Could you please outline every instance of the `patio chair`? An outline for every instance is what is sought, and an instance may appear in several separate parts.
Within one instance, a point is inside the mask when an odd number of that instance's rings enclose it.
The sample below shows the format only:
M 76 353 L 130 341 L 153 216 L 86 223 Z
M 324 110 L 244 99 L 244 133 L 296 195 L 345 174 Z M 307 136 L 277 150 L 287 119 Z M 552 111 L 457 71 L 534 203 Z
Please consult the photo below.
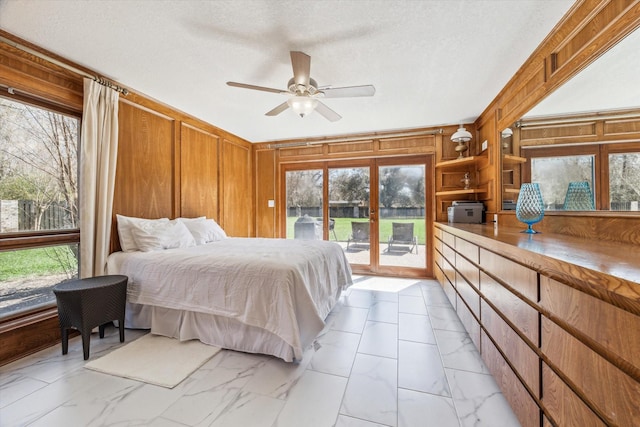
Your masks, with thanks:
M 414 247 L 417 255 L 418 253 L 417 238 L 414 234 L 414 223 L 397 223 L 393 222 L 392 225 L 392 234 L 390 237 L 389 235 L 387 252 L 391 251 L 394 245 L 400 245 L 409 246 L 409 252 L 413 253 Z
M 352 229 L 352 233 L 348 239 L 347 248 L 348 251 L 350 244 L 370 244 L 370 228 L 369 222 L 361 222 L 351 221 Z
M 337 242 L 337 238 L 335 230 L 335 219 L 330 218 L 329 221 L 329 231 L 330 235 L 332 233 L 334 237 L 334 241 L 335 239 Z M 323 218 L 321 217 L 316 218 L 316 219 L 319 223 L 323 223 Z

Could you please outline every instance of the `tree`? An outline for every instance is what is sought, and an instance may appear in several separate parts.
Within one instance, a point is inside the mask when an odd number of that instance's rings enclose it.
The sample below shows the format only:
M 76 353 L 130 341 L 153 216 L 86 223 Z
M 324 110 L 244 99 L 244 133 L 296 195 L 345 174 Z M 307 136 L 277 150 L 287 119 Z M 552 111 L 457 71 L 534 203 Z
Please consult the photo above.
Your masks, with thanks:
M 302 171 L 291 171 L 287 172 L 286 177 L 287 207 L 308 207 L 321 206 L 322 202 L 322 181 L 323 175 L 322 170 L 304 170 Z
M 397 200 L 398 201 L 401 195 L 401 191 L 405 185 L 405 178 L 402 172 L 402 167 L 388 167 L 381 170 L 381 175 L 379 179 L 380 183 L 380 187 L 379 198 L 380 204 L 386 208 L 391 208 Z
M 37 206 L 36 229 L 40 229 L 42 213 L 54 204 L 60 208 L 67 210 L 68 223 L 65 228 L 78 228 L 78 191 L 77 187 L 78 131 L 79 120 L 40 108 L 34 107 L 0 98 L 0 118 L 2 125 L 0 132 L 0 176 L 3 182 L 0 188 L 0 198 L 23 200 L 32 200 Z
M 370 177 L 365 168 L 347 168 L 345 169 L 332 169 L 330 172 L 330 200 L 334 201 L 365 202 L 369 202 L 369 195 Z
M 615 209 L 613 203 L 622 203 L 640 200 L 640 153 L 623 153 L 619 154 L 610 155 L 609 164 L 610 199 L 612 204 L 612 209 Z

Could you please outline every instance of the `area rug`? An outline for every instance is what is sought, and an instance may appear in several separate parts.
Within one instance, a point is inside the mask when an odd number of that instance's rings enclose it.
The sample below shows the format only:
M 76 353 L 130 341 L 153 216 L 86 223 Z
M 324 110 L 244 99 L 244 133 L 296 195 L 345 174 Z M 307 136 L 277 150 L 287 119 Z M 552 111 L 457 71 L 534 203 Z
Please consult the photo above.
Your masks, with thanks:
M 204 344 L 197 340 L 184 341 L 157 335 L 148 334 L 104 356 L 84 364 L 86 368 L 104 373 L 136 380 L 172 389 L 220 351 L 220 348 Z

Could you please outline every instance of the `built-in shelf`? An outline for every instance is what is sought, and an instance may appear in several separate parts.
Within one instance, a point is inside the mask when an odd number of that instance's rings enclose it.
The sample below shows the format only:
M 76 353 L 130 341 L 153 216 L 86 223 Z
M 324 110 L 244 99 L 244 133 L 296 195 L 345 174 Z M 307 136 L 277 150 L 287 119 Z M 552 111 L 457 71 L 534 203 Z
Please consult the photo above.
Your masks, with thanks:
M 515 188 L 506 188 L 505 187 L 504 192 L 507 193 L 519 194 L 520 190 L 521 189 Z
M 435 192 L 436 196 L 457 195 L 466 195 L 473 194 L 486 193 L 486 189 L 456 189 L 458 190 L 453 190 L 441 191 Z
M 436 169 L 456 168 L 473 165 L 477 163 L 480 159 L 484 159 L 484 156 L 469 156 L 469 157 L 439 162 L 435 164 Z
M 503 165 L 509 165 L 526 163 L 527 159 L 523 157 L 512 155 L 507 154 L 503 155 Z

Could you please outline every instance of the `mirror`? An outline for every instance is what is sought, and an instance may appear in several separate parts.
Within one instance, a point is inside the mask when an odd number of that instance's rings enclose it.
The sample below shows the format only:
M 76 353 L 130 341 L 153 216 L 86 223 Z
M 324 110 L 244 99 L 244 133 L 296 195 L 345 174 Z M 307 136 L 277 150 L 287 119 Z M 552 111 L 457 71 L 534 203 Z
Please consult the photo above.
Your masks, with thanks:
M 640 198 L 640 110 L 640 29 L 637 29 L 570 80 L 556 90 L 510 127 L 502 130 L 500 142 L 502 153 L 502 210 L 514 210 L 521 182 L 539 182 L 548 211 L 602 210 L 639 211 Z

